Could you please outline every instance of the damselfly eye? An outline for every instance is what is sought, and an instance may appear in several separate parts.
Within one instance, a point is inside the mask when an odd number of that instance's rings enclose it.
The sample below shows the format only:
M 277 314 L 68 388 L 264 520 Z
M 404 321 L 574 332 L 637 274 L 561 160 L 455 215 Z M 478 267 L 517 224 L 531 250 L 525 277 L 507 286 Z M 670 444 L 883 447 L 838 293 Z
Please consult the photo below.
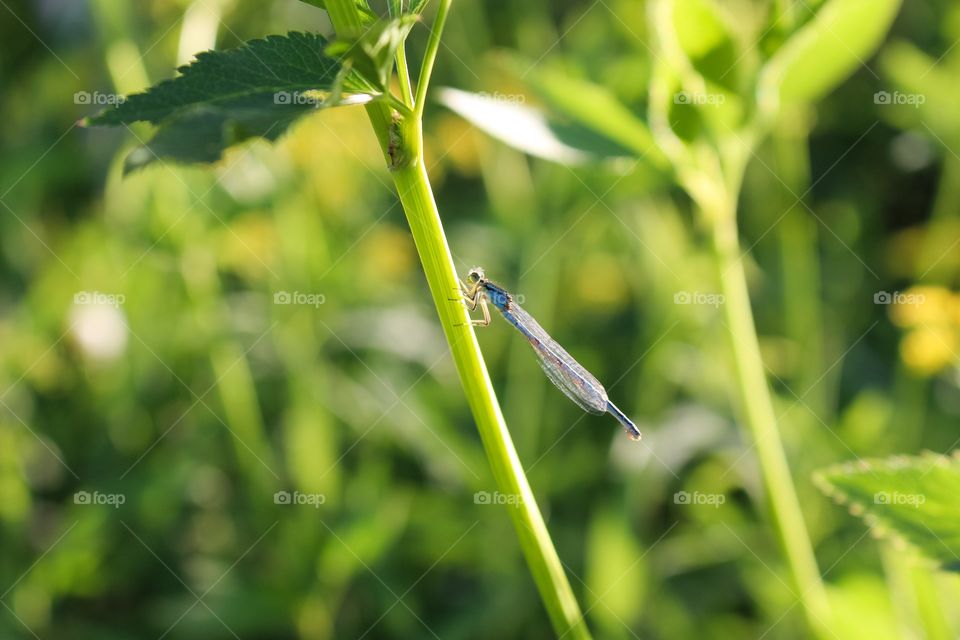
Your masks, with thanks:
M 473 267 L 468 273 L 467 279 L 468 283 L 473 284 L 480 281 L 484 278 L 484 273 L 483 269 L 478 267 Z

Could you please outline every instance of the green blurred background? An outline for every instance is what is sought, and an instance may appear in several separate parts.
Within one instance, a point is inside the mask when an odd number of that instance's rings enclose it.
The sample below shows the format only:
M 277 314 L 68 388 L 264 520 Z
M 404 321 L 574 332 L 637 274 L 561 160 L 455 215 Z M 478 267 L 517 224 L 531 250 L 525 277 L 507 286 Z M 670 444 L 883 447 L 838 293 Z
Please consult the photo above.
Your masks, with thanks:
M 83 130 L 74 123 L 104 107 L 109 96 L 141 90 L 202 50 L 293 29 L 331 31 L 324 12 L 293 0 L 5 1 L 0 8 L 0 145 L 0 638 L 539 638 L 553 634 L 503 507 L 498 498 L 391 182 L 362 108 L 337 109 L 307 117 L 275 146 L 259 142 L 232 150 L 213 168 L 156 166 L 122 178 L 122 157 L 148 130 Z M 569 168 L 529 158 L 487 137 L 444 108 L 432 104 L 426 113 L 427 159 L 448 238 L 461 274 L 475 264 L 525 299 L 525 307 L 594 374 L 645 433 L 640 446 L 627 441 L 610 417 L 585 416 L 547 382 L 520 336 L 499 319 L 479 336 L 508 424 L 579 601 L 598 638 L 805 638 L 803 619 L 769 523 L 754 457 L 736 422 L 724 326 L 707 296 L 717 290 L 705 240 L 678 188 L 645 164 Z M 960 590 L 956 577 L 929 573 L 870 538 L 864 525 L 824 498 L 810 481 L 810 471 L 837 461 L 924 450 L 950 451 L 958 438 L 960 299 L 960 116 L 958 94 L 960 7 L 946 0 L 906 3 L 878 55 L 815 109 L 796 112 L 750 164 L 739 215 L 758 327 L 784 438 L 812 538 L 846 639 L 901 637 L 911 632 L 960 635 Z M 535 102 L 503 61 L 515 55 L 604 85 L 641 113 L 651 66 L 644 2 L 454 2 L 434 83 Z M 875 304 L 879 292 L 918 292 L 934 302 L 921 307 Z M 876 104 L 878 90 L 925 95 L 920 106 Z M 729 4 L 762 22 L 771 3 L 741 0 Z M 722 504 L 685 504 L 677 493 L 722 495 Z M 417 61 L 428 30 L 418 25 L 409 53 Z

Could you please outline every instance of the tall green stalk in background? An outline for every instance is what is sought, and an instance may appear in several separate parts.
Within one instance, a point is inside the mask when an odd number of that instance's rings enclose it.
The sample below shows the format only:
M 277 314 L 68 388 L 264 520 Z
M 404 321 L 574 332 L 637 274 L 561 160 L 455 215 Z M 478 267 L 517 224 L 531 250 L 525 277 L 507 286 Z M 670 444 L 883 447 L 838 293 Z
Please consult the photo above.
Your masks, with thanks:
M 751 433 L 767 494 L 767 501 L 798 590 L 797 596 L 811 627 L 822 636 L 827 636 L 830 625 L 830 609 L 793 481 L 779 430 L 757 336 L 738 237 L 736 218 L 737 192 L 727 193 L 725 198 L 719 189 L 716 200 L 698 202 L 703 217 L 708 221 L 721 290 L 724 297 L 723 314 L 727 327 L 736 375 L 736 387 L 743 419 Z M 733 182 L 738 183 L 740 177 L 734 176 Z
M 730 344 L 741 415 L 750 433 L 764 483 L 770 513 L 792 575 L 797 599 L 813 632 L 822 637 L 830 636 L 834 621 L 779 429 L 751 306 L 737 222 L 737 210 L 745 168 L 766 135 L 791 117 L 793 106 L 811 104 L 850 74 L 880 41 L 900 5 L 895 1 L 874 4 L 853 0 L 834 0 L 825 4 L 813 20 L 795 32 L 795 15 L 787 3 L 778 3 L 773 22 L 789 34 L 787 42 L 756 73 L 755 112 L 735 129 L 705 110 L 701 115 L 704 130 L 711 133 L 690 141 L 680 139 L 670 122 L 669 95 L 678 85 L 685 90 L 711 96 L 725 90 L 718 79 L 698 67 L 690 46 L 674 26 L 681 4 L 667 0 L 659 0 L 651 5 L 651 21 L 660 27 L 658 34 L 664 61 L 652 91 L 651 110 L 652 131 L 661 148 L 671 160 L 679 180 L 699 209 L 701 221 L 711 240 L 716 270 L 725 300 L 722 309 Z M 718 33 L 732 27 L 730 19 L 719 12 L 714 14 Z

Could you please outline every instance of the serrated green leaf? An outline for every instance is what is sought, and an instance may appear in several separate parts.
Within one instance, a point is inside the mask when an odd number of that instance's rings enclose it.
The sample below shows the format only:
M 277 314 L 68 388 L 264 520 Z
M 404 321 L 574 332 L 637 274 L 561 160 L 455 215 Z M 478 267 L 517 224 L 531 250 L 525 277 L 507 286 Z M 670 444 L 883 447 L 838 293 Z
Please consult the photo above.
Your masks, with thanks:
M 280 137 L 294 121 L 306 112 L 303 108 L 297 105 L 279 105 L 276 109 L 257 115 L 252 113 L 241 119 L 226 118 L 223 113 L 201 107 L 187 110 L 175 118 L 165 121 L 148 143 L 131 151 L 125 159 L 124 173 L 128 173 L 161 159 L 170 159 L 184 163 L 210 163 L 218 161 L 226 148 L 252 138 L 261 137 L 271 141 Z M 310 107 L 308 112 L 318 107 Z
M 326 49 L 327 55 L 338 59 L 358 75 L 362 81 L 375 88 L 381 93 L 387 93 L 396 51 L 403 43 L 418 18 L 414 15 L 405 15 L 398 18 L 379 22 L 371 26 L 359 37 L 352 39 L 341 39 L 330 43 Z
M 606 158 L 630 157 L 631 151 L 576 124 L 566 124 L 550 118 L 539 110 L 521 103 L 517 97 L 477 94 L 450 88 L 441 88 L 436 93 L 438 101 L 488 134 L 517 149 L 531 155 L 567 165 L 580 165 L 600 161 Z
M 134 169 L 162 157 L 184 162 L 209 162 L 217 160 L 226 147 L 251 137 L 278 138 L 297 117 L 323 107 L 367 102 L 380 96 L 352 80 L 337 61 L 323 54 L 328 41 L 317 34 L 293 32 L 287 35 L 251 41 L 236 49 L 200 53 L 194 63 L 180 68 L 180 76 L 160 83 L 89 120 L 88 124 L 113 126 L 145 120 L 160 126 L 154 138 L 127 158 L 127 169 Z
M 778 100 L 785 102 L 813 102 L 832 90 L 864 63 L 879 45 L 898 11 L 901 0 L 829 0 L 811 21 L 794 34 L 771 58 L 762 71 L 758 90 L 761 101 Z
M 852 512 L 865 518 L 878 535 L 908 542 L 946 569 L 960 570 L 960 457 L 926 454 L 922 456 L 905 456 L 836 466 L 816 473 L 815 480 L 824 492 L 850 507 Z
M 160 83 L 141 93 L 129 96 L 125 101 L 90 120 L 91 125 L 116 125 L 145 120 L 157 124 L 187 108 L 206 107 L 216 110 L 242 112 L 259 110 L 269 105 L 284 104 L 284 99 L 274 99 L 279 92 L 330 91 L 341 67 L 336 61 L 322 54 L 327 42 L 321 35 L 293 32 L 285 36 L 270 36 L 265 39 L 251 41 L 240 47 L 224 51 L 209 51 L 199 54 L 194 62 L 179 68 L 180 76 Z

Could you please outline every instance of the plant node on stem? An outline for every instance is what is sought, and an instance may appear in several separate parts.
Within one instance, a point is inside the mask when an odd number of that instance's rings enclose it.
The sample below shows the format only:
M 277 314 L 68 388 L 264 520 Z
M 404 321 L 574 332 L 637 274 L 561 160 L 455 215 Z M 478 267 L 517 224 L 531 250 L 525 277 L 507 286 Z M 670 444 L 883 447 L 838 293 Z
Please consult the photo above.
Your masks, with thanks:
M 414 165 L 420 157 L 422 150 L 422 137 L 418 120 L 412 116 L 405 117 L 394 110 L 391 114 L 391 121 L 388 133 L 388 142 L 386 152 L 389 170 L 393 171 Z

